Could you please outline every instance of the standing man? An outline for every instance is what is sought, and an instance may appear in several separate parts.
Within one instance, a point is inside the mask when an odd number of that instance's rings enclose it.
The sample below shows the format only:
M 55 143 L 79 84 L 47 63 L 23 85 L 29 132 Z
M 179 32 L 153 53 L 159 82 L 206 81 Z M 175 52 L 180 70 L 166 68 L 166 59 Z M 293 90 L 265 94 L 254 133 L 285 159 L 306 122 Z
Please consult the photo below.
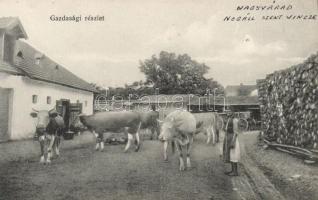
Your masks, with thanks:
M 151 105 L 151 114 L 150 112 L 151 117 L 150 122 L 152 123 L 151 126 L 151 130 L 150 128 L 151 133 L 150 140 L 154 139 L 153 138 L 154 135 L 156 140 L 157 137 L 158 139 L 158 137 L 160 133 L 160 126 L 157 120 L 159 119 L 159 113 L 156 109 L 156 106 L 155 105 Z M 156 135 L 154 134 L 156 131 Z
M 240 157 L 240 147 L 238 137 L 239 130 L 238 127 L 238 118 L 235 117 L 233 112 L 232 112 L 228 114 L 228 118 L 225 129 L 226 133 L 224 140 L 223 147 L 223 159 L 225 163 L 231 162 L 231 171 L 227 172 L 225 172 L 226 175 L 233 176 L 238 176 L 238 164 Z

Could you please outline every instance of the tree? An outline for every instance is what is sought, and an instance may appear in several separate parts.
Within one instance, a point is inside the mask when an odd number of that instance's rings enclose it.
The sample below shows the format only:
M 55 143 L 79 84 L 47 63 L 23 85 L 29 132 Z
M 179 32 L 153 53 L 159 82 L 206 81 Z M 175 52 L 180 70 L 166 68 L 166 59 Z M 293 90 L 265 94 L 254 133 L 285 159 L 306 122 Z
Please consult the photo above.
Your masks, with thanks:
M 159 55 L 159 59 L 155 54 L 151 58 L 140 62 L 140 70 L 145 74 L 146 78 L 145 84 L 150 84 L 154 88 L 160 88 L 160 93 L 165 94 L 189 94 L 189 93 L 202 95 L 206 93 L 207 89 L 213 90 L 215 88 L 220 88 L 219 92 L 224 90 L 222 86 L 212 79 L 208 79 L 203 76 L 208 73 L 209 67 L 203 63 L 199 63 L 186 54 L 176 56 L 176 54 L 163 51 Z

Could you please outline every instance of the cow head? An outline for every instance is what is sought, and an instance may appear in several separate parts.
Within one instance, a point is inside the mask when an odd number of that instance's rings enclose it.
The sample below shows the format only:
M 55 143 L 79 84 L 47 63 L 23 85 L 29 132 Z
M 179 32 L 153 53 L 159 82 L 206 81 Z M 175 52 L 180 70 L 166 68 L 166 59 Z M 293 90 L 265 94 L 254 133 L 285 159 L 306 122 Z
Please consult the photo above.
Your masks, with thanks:
M 167 140 L 171 140 L 173 138 L 175 130 L 175 122 L 174 118 L 168 119 L 166 118 L 163 122 L 158 120 L 158 121 L 160 125 L 160 134 L 158 138 L 162 141 Z
M 58 114 L 54 109 L 47 111 L 49 110 L 40 110 L 40 111 L 33 109 L 33 111 L 30 115 L 34 118 L 37 118 L 36 128 L 39 129 L 45 129 L 47 126 L 49 122 L 50 117 L 55 118 Z

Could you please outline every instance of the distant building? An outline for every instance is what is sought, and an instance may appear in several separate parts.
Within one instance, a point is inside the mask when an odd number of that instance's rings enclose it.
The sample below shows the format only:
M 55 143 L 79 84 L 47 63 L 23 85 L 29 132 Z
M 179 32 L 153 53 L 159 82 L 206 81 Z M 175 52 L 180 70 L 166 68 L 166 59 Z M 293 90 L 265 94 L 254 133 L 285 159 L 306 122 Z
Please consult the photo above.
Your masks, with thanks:
M 88 83 L 75 75 L 62 66 L 20 39 L 27 39 L 28 37 L 19 19 L 12 17 L 0 18 L 0 141 L 33 137 L 35 130 L 36 120 L 30 116 L 32 109 L 41 110 L 48 110 L 54 108 L 63 116 L 67 124 L 71 122 L 72 118 L 72 113 L 82 111 L 88 114 L 93 113 L 93 96 L 95 89 Z
M 230 85 L 225 88 L 225 92 L 226 96 L 256 96 L 258 95 L 257 86 L 255 85 L 243 85 L 242 83 L 239 85 Z

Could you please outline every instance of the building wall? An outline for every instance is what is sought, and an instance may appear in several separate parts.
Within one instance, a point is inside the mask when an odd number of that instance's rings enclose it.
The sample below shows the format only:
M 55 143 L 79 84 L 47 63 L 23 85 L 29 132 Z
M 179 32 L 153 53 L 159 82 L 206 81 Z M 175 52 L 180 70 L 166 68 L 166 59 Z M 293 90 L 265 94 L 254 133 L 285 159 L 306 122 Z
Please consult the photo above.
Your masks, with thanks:
M 0 73 L 0 87 L 5 88 L 11 88 L 13 92 L 12 98 L 11 121 L 9 124 L 9 139 L 16 139 L 29 138 L 34 135 L 36 123 L 36 119 L 32 118 L 30 114 L 33 108 L 37 110 L 49 110 L 55 108 L 56 100 L 65 99 L 69 99 L 71 103 L 75 103 L 78 101 L 83 104 L 83 113 L 89 114 L 93 114 L 93 93 L 85 91 L 49 83 L 40 81 L 33 80 L 27 77 L 23 76 L 14 76 L 3 73 Z M 37 103 L 34 104 L 32 101 L 32 95 L 37 95 L 38 97 Z M 47 96 L 51 96 L 51 104 L 47 104 Z
M 4 31 L 0 30 L 0 59 L 3 60 L 3 56 L 4 46 Z

